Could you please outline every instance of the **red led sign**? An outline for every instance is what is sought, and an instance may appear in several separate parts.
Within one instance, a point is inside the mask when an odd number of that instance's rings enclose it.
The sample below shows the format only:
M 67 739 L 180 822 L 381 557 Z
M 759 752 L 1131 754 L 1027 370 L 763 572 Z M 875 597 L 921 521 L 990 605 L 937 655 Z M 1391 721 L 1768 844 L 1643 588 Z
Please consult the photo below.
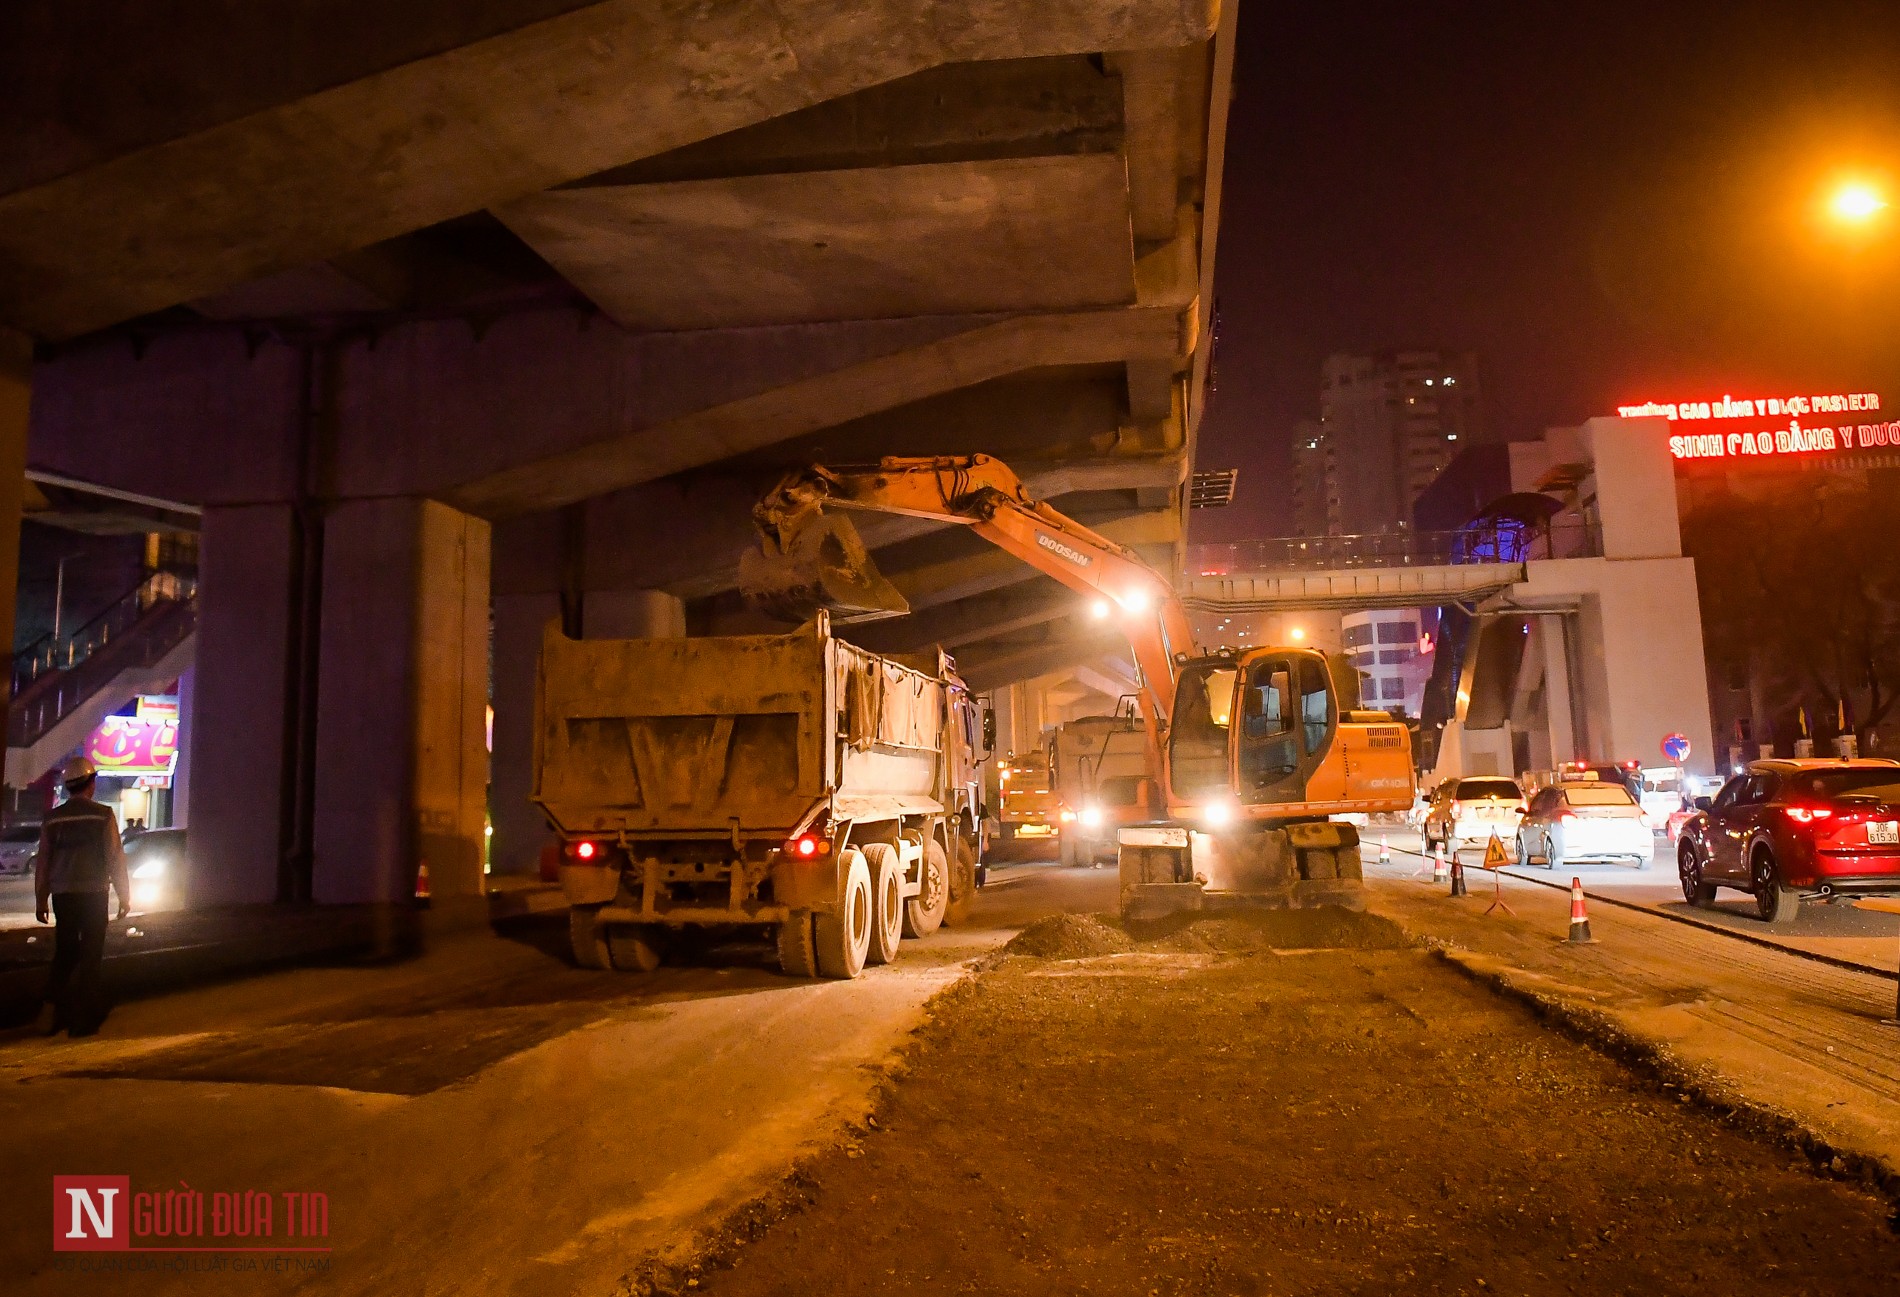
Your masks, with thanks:
M 1677 423 L 1726 422 L 1725 428 L 1676 433 L 1667 439 L 1671 455 L 1679 460 L 1800 456 L 1900 446 L 1900 421 L 1815 423 L 1812 417 L 1880 411 L 1881 399 L 1877 392 L 1812 394 L 1762 398 L 1736 398 L 1726 395 L 1711 401 L 1652 402 L 1617 407 L 1623 418 L 1665 418 Z M 1755 426 L 1737 426 L 1747 420 Z

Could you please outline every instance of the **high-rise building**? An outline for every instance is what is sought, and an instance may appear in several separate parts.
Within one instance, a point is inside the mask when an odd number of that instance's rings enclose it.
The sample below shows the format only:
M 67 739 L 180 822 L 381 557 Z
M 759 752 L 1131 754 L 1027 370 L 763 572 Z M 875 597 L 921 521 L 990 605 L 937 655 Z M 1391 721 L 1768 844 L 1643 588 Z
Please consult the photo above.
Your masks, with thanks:
M 1452 458 L 1481 436 L 1481 388 L 1474 354 L 1436 350 L 1410 350 L 1361 355 L 1333 354 L 1322 364 L 1320 448 L 1324 451 L 1330 508 L 1329 530 L 1341 535 L 1409 529 L 1413 503 Z
M 1291 450 L 1291 476 L 1293 497 L 1294 535 L 1318 536 L 1331 533 L 1332 509 L 1329 504 L 1331 491 L 1326 472 L 1326 456 L 1321 425 L 1317 420 L 1302 420 L 1296 425 Z

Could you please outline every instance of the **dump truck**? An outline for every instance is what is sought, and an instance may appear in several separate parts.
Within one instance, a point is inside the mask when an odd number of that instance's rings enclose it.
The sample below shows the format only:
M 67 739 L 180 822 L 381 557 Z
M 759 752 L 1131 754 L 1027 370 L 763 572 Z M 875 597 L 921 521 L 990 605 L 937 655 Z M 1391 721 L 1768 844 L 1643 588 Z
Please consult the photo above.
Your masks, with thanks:
M 561 841 L 559 876 L 568 903 L 573 958 L 584 967 L 651 970 L 685 929 L 752 928 L 772 932 L 782 968 L 791 976 L 849 978 L 896 955 L 901 937 L 920 937 L 964 917 L 979 881 L 982 815 L 980 773 L 986 719 L 945 655 L 900 660 L 869 653 L 837 637 L 823 614 L 785 635 L 573 641 L 552 623 L 544 635 L 537 682 L 533 797 Z
M 1158 786 L 1149 765 L 1145 731 L 1137 716 L 1126 714 L 1081 717 L 1063 723 L 1051 731 L 1047 746 L 1048 764 L 1059 808 L 1060 858 L 1065 865 L 1091 865 L 1117 856 L 1119 830 L 1126 825 L 1152 821 L 1162 810 Z

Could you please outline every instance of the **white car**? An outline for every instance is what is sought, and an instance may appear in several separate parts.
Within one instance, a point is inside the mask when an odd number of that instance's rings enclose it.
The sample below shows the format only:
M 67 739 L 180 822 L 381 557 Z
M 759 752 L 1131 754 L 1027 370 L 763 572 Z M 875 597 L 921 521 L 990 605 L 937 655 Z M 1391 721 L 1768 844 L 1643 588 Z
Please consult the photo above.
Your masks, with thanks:
M 30 872 L 42 828 L 36 823 L 10 826 L 0 831 L 0 876 L 15 876 Z
M 1442 845 L 1454 854 L 1462 848 L 1484 848 L 1493 834 L 1508 842 L 1526 805 L 1516 781 L 1498 775 L 1447 780 L 1434 793 L 1421 830 L 1427 853 Z
M 1554 871 L 1578 862 L 1627 861 L 1644 870 L 1652 863 L 1655 839 L 1652 829 L 1634 797 L 1620 784 L 1581 780 L 1544 788 L 1531 800 L 1516 835 L 1518 864 L 1540 864 Z

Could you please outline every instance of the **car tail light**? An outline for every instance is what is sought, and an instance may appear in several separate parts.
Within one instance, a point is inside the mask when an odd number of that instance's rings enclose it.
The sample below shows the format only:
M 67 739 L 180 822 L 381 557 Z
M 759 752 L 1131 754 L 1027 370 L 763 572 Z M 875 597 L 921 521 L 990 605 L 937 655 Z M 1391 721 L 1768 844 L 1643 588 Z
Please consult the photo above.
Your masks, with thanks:
M 1783 808 L 1785 814 L 1797 823 L 1804 824 L 1832 817 L 1833 809 L 1826 807 L 1804 806 L 1789 806 Z
M 1556 817 L 1558 821 L 1569 821 L 1577 818 L 1574 811 L 1568 809 L 1564 809 L 1559 811 Z
M 813 833 L 805 833 L 787 840 L 783 849 L 786 854 L 802 859 L 810 859 L 829 854 L 832 848 L 829 839 L 822 835 Z

